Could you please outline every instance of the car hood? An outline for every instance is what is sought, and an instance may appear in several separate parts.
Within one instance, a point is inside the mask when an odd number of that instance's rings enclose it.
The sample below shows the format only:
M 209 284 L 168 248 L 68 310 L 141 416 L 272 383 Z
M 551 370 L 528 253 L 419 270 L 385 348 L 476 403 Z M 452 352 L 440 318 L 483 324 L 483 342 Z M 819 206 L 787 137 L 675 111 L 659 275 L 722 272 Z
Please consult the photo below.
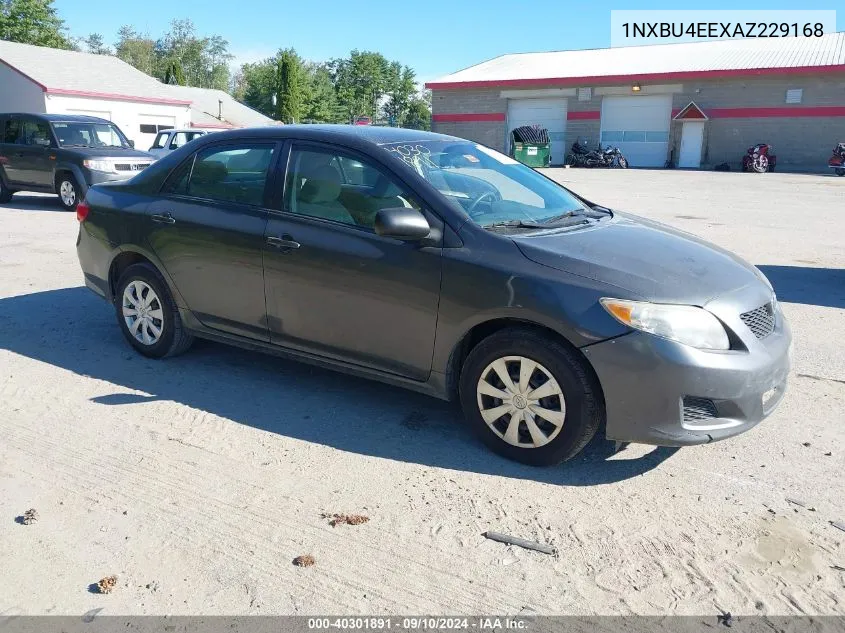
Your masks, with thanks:
M 621 298 L 638 298 L 656 302 L 704 305 L 713 298 L 753 283 L 762 284 L 753 266 L 731 253 L 690 234 L 634 215 L 614 213 L 614 217 L 584 229 L 535 235 L 528 234 L 512 236 L 518 247 L 527 258 L 539 264 L 616 286 L 635 295 Z
M 59 151 L 66 155 L 77 156 L 83 158 L 93 158 L 91 159 L 102 158 L 151 159 L 156 158 L 150 153 L 134 149 L 104 148 L 60 148 Z

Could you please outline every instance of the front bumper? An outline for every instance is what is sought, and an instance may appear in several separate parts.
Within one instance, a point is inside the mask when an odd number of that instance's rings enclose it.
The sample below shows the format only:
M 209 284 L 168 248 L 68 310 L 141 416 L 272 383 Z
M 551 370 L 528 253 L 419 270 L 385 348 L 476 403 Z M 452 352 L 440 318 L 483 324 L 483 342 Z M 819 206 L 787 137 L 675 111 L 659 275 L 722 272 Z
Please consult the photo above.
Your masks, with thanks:
M 738 317 L 731 319 L 730 313 L 739 314 L 729 301 L 709 309 L 740 337 L 747 350 L 717 352 L 700 350 L 641 332 L 633 332 L 614 339 L 582 348 L 598 376 L 605 396 L 608 439 L 666 446 L 694 445 L 724 439 L 747 431 L 773 412 L 784 395 L 791 363 L 792 341 L 790 328 L 778 308 L 774 332 L 762 339 L 756 339 Z M 684 409 L 685 397 L 689 403 L 708 402 L 708 415 L 693 415 Z

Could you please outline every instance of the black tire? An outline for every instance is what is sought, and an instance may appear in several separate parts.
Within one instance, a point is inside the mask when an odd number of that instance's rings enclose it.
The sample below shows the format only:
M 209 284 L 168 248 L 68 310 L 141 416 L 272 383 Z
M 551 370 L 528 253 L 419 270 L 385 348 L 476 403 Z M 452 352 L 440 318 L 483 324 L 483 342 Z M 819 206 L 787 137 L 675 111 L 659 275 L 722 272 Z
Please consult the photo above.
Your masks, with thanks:
M 840 176 L 845 176 L 845 168 L 836 168 L 835 171 L 836 175 L 842 177 Z
M 139 263 L 128 267 L 121 276 L 117 285 L 114 302 L 116 317 L 121 330 L 129 343 L 140 353 L 145 356 L 158 359 L 177 355 L 186 351 L 193 342 L 194 338 L 185 328 L 181 320 L 177 306 L 160 274 L 150 263 Z M 123 296 L 127 286 L 134 281 L 140 281 L 148 285 L 156 294 L 164 318 L 155 322 L 162 325 L 161 337 L 153 344 L 145 344 L 134 337 L 123 315 Z
M 0 176 L 0 204 L 4 204 L 10 202 L 12 198 L 14 192 L 9 189 L 4 183 L 2 176 Z
M 60 203 L 67 211 L 74 211 L 81 200 L 81 189 L 76 179 L 71 173 L 64 172 L 56 175 L 55 190 L 59 198 Z M 66 202 L 62 192 L 62 187 L 66 185 L 73 190 L 73 198 L 71 203 Z
M 483 442 L 494 451 L 510 459 L 534 466 L 553 465 L 573 458 L 587 445 L 603 422 L 605 417 L 603 397 L 597 379 L 585 360 L 580 357 L 577 351 L 565 344 L 531 329 L 515 328 L 500 331 L 483 340 L 468 355 L 461 372 L 459 395 L 465 417 Z M 488 426 L 481 414 L 477 392 L 478 383 L 488 366 L 496 360 L 508 356 L 521 356 L 537 362 L 550 373 L 560 386 L 565 400 L 564 422 L 560 430 L 552 440 L 540 447 L 520 447 L 508 443 Z M 528 432 L 525 422 L 520 422 L 520 434 L 524 438 Z
M 618 159 L 618 166 L 623 169 L 627 169 L 629 165 L 627 159 L 623 156 L 620 155 Z
M 572 167 L 576 166 L 577 162 L 573 154 L 568 154 L 565 158 L 565 165 Z
M 768 158 L 764 156 L 760 156 L 757 160 L 753 161 L 751 166 L 754 172 L 759 173 L 766 173 L 769 169 L 769 162 Z

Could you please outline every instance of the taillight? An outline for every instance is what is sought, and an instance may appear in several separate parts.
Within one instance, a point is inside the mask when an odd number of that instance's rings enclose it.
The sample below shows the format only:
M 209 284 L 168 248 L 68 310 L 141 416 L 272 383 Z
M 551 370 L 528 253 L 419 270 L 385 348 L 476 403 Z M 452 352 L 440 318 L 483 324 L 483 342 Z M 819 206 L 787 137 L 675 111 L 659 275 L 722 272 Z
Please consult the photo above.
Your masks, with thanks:
M 90 211 L 89 206 L 84 199 L 83 201 L 79 202 L 76 208 L 76 215 L 79 222 L 83 222 L 87 217 Z

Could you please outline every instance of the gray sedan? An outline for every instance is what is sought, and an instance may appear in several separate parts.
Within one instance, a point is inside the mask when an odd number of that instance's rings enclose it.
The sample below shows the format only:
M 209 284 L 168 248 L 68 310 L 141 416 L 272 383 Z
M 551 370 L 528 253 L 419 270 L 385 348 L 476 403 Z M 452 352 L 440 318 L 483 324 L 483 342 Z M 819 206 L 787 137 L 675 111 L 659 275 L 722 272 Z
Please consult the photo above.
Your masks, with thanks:
M 360 126 L 286 126 L 225 132 L 204 136 L 169 154 L 129 182 L 94 186 L 79 208 L 78 254 L 88 287 L 111 303 L 126 340 L 141 354 L 159 359 L 185 351 L 196 336 L 270 352 L 459 401 L 470 424 L 489 447 L 512 459 L 543 466 L 571 458 L 603 427 L 608 439 L 675 446 L 705 443 L 745 432 L 770 414 L 783 397 L 790 363 L 791 334 L 770 284 L 759 270 L 730 253 L 683 232 L 593 203 L 496 151 L 468 140 L 416 131 Z

